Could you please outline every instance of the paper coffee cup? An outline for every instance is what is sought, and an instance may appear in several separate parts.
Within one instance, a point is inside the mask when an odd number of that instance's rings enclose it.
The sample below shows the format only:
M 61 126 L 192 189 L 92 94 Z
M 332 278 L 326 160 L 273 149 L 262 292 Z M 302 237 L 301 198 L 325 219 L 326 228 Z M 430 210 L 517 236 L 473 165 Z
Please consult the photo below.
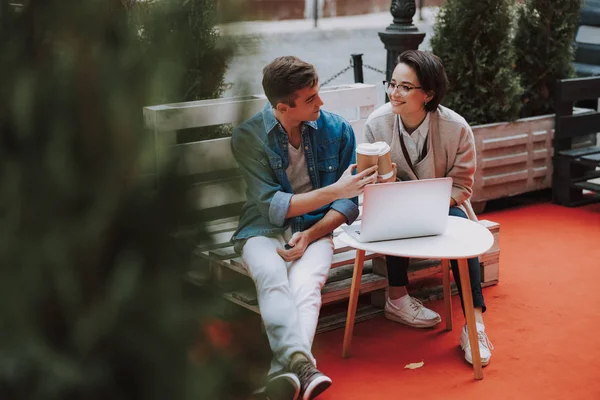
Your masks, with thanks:
M 383 142 L 376 142 L 379 146 L 380 150 L 378 156 L 379 156 L 378 161 L 378 176 L 382 179 L 390 179 L 393 175 L 393 168 L 391 158 L 391 151 L 390 147 L 387 143 Z
M 379 146 L 373 143 L 362 143 L 357 146 L 356 150 L 357 166 L 357 172 L 359 173 L 372 166 L 378 164 L 378 161 L 380 150 Z

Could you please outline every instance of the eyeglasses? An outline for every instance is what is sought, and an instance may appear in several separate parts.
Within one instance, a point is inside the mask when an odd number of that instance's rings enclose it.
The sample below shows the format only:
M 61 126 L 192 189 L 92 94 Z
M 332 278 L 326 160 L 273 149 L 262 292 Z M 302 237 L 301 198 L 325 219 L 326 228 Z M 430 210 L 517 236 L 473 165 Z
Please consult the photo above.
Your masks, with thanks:
M 405 97 L 409 94 L 411 90 L 416 89 L 420 89 L 423 87 L 410 86 L 403 84 L 397 84 L 393 82 L 385 81 L 383 81 L 383 83 L 387 92 L 391 94 L 397 89 L 400 95 L 404 97 Z

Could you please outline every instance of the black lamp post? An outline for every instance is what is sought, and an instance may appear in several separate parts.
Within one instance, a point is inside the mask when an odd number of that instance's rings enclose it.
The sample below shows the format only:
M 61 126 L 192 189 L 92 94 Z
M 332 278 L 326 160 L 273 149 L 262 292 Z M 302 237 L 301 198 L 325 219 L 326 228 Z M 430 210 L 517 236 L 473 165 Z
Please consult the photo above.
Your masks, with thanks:
M 397 57 L 405 50 L 416 50 L 424 39 L 425 33 L 419 31 L 417 27 L 413 25 L 412 20 L 416 11 L 415 0 L 392 0 L 390 10 L 393 17 L 393 23 L 388 26 L 384 31 L 378 33 L 387 51 L 386 74 L 386 79 L 390 80 L 396 64 Z

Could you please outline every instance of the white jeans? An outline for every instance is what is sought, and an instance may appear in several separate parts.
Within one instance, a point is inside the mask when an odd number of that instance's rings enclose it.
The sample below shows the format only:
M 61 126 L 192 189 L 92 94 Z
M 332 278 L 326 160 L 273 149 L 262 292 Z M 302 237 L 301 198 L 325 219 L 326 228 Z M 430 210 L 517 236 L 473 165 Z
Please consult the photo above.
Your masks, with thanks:
M 330 236 L 323 237 L 309 245 L 301 258 L 292 262 L 286 262 L 277 254 L 276 247 L 283 248 L 289 237 L 289 232 L 274 238 L 261 236 L 250 238 L 243 247 L 242 256 L 245 265 L 256 285 L 259 307 L 273 355 L 270 373 L 288 367 L 290 358 L 293 353 L 302 352 L 314 361 L 311 350 L 321 305 L 321 290 L 327 279 L 333 256 L 334 246 Z

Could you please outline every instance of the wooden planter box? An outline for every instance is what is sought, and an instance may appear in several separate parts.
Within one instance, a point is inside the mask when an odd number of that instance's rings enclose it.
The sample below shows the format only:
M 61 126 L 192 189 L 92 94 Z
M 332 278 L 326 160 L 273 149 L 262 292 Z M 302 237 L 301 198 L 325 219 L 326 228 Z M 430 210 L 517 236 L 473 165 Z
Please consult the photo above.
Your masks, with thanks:
M 552 167 L 554 127 L 554 114 L 520 119 L 511 123 L 505 122 L 473 126 L 477 157 L 477 168 L 471 201 L 476 212 L 483 211 L 486 201 L 543 189 L 550 188 L 552 181 Z M 579 143 L 578 147 L 595 145 L 595 135 L 590 135 Z M 580 113 L 589 111 L 584 109 L 575 109 L 573 113 Z
M 552 146 L 554 119 L 554 114 L 521 119 L 510 123 L 506 122 L 472 126 L 477 152 L 477 168 L 471 201 L 476 209 L 484 206 L 486 201 L 521 194 L 526 192 L 549 188 L 551 184 L 553 147 Z

